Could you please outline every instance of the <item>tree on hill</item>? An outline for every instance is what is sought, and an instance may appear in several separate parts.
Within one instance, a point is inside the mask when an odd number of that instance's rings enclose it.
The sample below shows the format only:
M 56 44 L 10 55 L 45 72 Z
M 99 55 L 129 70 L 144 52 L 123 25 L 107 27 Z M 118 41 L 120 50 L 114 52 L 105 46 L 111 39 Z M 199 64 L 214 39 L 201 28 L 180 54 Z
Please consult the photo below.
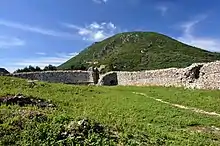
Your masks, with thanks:
M 40 67 L 36 66 L 35 69 L 35 71 L 42 71 Z
M 11 73 L 4 68 L 0 68 L 0 75 L 7 74 Z
M 45 66 L 43 70 L 46 71 L 53 71 L 57 70 L 56 66 L 50 65 L 46 66 Z
M 30 65 L 29 66 L 22 69 L 18 69 L 14 72 L 17 73 L 26 72 L 30 72 L 45 71 L 53 71 L 57 70 L 56 66 L 50 65 L 44 67 L 44 69 L 42 69 L 39 67 L 38 66 L 34 67 Z
M 19 69 L 15 71 L 15 73 L 28 72 L 30 72 L 41 71 L 40 67 L 36 66 L 36 67 L 31 66 L 30 64 L 29 66 L 22 69 Z

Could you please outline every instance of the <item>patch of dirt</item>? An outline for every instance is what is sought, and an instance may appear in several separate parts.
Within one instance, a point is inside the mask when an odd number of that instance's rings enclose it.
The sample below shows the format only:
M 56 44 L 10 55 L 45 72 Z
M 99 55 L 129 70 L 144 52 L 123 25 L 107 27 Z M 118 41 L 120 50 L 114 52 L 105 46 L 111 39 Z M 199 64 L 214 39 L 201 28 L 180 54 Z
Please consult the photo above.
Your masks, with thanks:
M 40 108 L 47 107 L 55 107 L 55 105 L 48 102 L 42 99 L 30 97 L 25 97 L 24 95 L 20 94 L 14 96 L 13 95 L 9 95 L 4 97 L 0 97 L 0 105 L 3 104 L 10 105 L 14 105 L 16 104 L 20 106 L 30 105 L 35 106 L 42 107 Z
M 47 119 L 47 117 L 45 113 L 39 111 L 29 110 L 25 110 L 21 109 L 23 110 L 18 110 L 18 112 L 16 112 L 24 118 L 33 119 L 34 119 L 38 121 L 46 121 Z
M 220 128 L 213 126 L 209 127 L 197 126 L 191 126 L 193 127 L 189 127 L 190 132 L 191 131 L 194 131 L 200 133 L 209 133 L 216 134 L 220 136 Z

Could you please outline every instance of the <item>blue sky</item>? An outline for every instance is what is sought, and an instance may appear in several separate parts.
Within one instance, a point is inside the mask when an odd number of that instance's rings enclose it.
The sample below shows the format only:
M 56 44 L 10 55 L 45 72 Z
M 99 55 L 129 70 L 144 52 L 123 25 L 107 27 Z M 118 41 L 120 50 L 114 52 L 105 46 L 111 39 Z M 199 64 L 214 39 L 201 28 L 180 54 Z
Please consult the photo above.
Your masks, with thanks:
M 43 67 L 49 64 L 58 65 L 64 62 L 94 42 L 102 40 L 117 33 L 128 31 L 153 31 L 165 34 L 185 43 L 212 51 L 220 52 L 220 21 L 219 17 L 220 9 L 220 0 L 207 1 L 199 0 L 0 0 L 0 67 L 5 67 L 10 71 L 30 65 Z

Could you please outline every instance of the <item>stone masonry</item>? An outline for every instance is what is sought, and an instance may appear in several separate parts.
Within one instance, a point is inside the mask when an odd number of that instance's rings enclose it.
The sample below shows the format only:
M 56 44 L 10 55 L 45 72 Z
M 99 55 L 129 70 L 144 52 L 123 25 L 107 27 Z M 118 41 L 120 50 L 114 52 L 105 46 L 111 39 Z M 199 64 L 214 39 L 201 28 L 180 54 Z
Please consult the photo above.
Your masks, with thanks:
M 106 73 L 105 75 L 102 75 L 100 79 L 98 84 L 101 85 L 105 85 L 108 83 L 117 82 L 119 86 L 120 85 L 151 86 L 166 86 L 185 87 L 189 88 L 210 89 L 220 89 L 220 61 L 215 61 L 217 62 L 203 63 L 196 63 L 186 68 L 173 68 L 154 70 L 145 71 L 133 72 L 128 72 L 122 71 Z M 115 74 L 117 74 L 117 81 L 108 81 L 115 77 Z M 108 78 L 105 77 L 107 76 Z
M 43 72 L 36 72 L 20 73 L 16 73 L 12 74 L 12 76 L 17 77 L 23 78 L 31 80 L 35 80 L 51 82 L 58 83 L 75 84 L 93 84 L 95 79 L 92 71 L 47 71 Z
M 140 71 L 136 72 L 116 71 L 109 72 L 103 75 L 99 75 L 95 70 L 87 71 L 54 71 L 40 72 L 22 73 L 18 73 L 12 74 L 12 76 L 34 80 L 38 80 L 42 81 L 63 83 L 70 84 L 86 84 L 109 85 L 121 85 L 125 86 L 129 85 L 136 86 L 170 86 L 191 88 L 208 89 L 220 89 L 220 61 L 214 61 L 216 62 L 204 63 L 195 63 L 188 67 L 184 68 L 173 68 L 154 70 Z

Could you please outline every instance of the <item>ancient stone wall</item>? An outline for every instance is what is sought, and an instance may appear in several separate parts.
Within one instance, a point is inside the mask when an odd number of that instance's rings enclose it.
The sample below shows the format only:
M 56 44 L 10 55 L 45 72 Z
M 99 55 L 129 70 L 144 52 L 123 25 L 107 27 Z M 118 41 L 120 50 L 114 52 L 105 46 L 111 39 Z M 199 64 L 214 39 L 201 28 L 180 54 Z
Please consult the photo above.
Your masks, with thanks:
M 92 71 L 47 71 L 45 72 L 38 72 L 20 73 L 16 73 L 11 75 L 13 76 L 23 78 L 31 80 L 35 80 L 51 82 L 58 83 L 75 84 L 93 84 L 95 79 Z
M 204 64 L 203 65 L 200 69 L 199 72 L 199 78 L 192 83 L 187 85 L 189 87 L 204 89 L 220 89 L 220 61 L 216 61 L 218 62 L 215 62 Z
M 100 80 L 99 81 L 99 85 L 106 85 L 116 81 L 117 78 L 117 80 L 118 85 L 126 85 L 147 86 L 151 85 L 162 86 L 172 86 L 179 87 L 181 86 L 189 88 L 215 89 L 220 89 L 220 61 L 215 61 L 217 62 L 205 63 L 196 63 L 186 68 L 174 68 L 155 70 L 146 71 L 134 72 L 126 72 L 122 71 L 118 72 L 111 72 L 101 76 Z M 118 74 L 116 79 L 115 74 Z
M 144 71 L 134 72 L 128 72 L 122 71 L 110 72 L 100 76 L 94 70 L 90 71 L 52 71 L 42 72 L 20 73 L 12 74 L 12 76 L 29 79 L 33 80 L 37 80 L 51 82 L 55 82 L 71 84 L 96 84 L 99 78 L 98 85 L 124 85 L 147 86 L 151 85 L 158 86 L 174 86 L 179 87 L 181 86 L 189 88 L 215 89 L 220 89 L 220 60 L 215 62 L 205 63 L 196 63 L 186 68 L 171 68 L 165 69 Z

